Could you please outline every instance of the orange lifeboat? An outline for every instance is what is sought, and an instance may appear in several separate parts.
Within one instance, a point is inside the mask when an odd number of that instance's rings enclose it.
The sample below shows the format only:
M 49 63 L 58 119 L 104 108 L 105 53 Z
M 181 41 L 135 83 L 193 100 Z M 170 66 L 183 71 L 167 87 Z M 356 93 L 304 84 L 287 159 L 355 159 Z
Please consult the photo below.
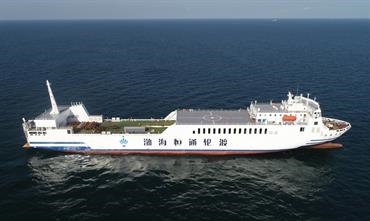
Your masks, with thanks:
M 292 122 L 296 121 L 296 116 L 286 115 L 284 115 L 282 119 L 284 121 Z

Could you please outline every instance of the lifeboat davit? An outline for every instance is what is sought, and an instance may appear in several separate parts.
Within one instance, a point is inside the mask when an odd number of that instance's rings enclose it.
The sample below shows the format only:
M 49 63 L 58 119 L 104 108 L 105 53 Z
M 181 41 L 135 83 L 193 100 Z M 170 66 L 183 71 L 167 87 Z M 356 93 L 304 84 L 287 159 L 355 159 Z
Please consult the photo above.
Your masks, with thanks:
M 296 121 L 296 116 L 286 115 L 284 115 L 282 119 L 284 121 L 292 122 Z

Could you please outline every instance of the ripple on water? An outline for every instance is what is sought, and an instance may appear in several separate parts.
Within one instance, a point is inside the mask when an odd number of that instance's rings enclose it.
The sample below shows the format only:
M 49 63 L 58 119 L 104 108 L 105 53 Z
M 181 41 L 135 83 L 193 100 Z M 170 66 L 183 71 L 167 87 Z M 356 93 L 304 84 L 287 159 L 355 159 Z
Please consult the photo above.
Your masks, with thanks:
M 293 220 L 369 220 L 369 145 L 368 127 L 370 102 L 368 96 L 370 64 L 369 60 L 368 21 L 303 21 L 286 21 L 272 22 L 265 20 L 243 21 L 124 21 L 0 22 L 0 40 L 1 44 L 0 63 L 0 126 L 2 130 L 0 142 L 0 213 L 5 220 L 20 217 L 36 217 L 40 219 L 90 219 L 195 220 L 217 219 L 222 220 L 274 219 Z M 52 82 L 57 102 L 61 104 L 82 100 L 92 114 L 102 113 L 107 117 L 163 117 L 176 108 L 239 108 L 248 106 L 255 99 L 260 101 L 279 100 L 285 98 L 287 90 L 309 92 L 320 101 L 324 114 L 350 121 L 353 127 L 339 142 L 345 144 L 342 150 L 332 152 L 294 151 L 270 156 L 217 158 L 194 157 L 96 156 L 63 155 L 23 150 L 19 148 L 24 142 L 20 123 L 22 117 L 30 118 L 48 107 L 49 103 L 44 83 L 47 78 Z
M 58 155 L 46 158 L 41 155 L 31 156 L 28 166 L 32 172 L 34 185 L 37 186 L 37 198 L 43 199 L 48 208 L 53 208 L 56 213 L 62 215 L 65 210 L 78 210 L 82 214 L 96 210 L 107 216 L 113 211 L 120 209 L 121 214 L 132 216 L 138 212 L 151 214 L 158 218 L 164 219 L 171 218 L 186 219 L 190 217 L 201 220 L 213 215 L 227 219 L 231 217 L 263 219 L 267 219 L 277 213 L 290 217 L 294 217 L 294 213 L 300 213 L 304 208 L 294 206 L 294 202 L 307 206 L 310 201 L 319 200 L 321 195 L 333 179 L 327 178 L 321 178 L 333 176 L 329 168 L 315 168 L 302 161 L 286 156 L 274 159 L 268 158 L 231 158 L 219 159 L 191 157 L 183 157 L 179 158 L 163 157 L 128 156 L 124 157 L 65 155 Z M 187 217 L 183 215 L 189 213 Z

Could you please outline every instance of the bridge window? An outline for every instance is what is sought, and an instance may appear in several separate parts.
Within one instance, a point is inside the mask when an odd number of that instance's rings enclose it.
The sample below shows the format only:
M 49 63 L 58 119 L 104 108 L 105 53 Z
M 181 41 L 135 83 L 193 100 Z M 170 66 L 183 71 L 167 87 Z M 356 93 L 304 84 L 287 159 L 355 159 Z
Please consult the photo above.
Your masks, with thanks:
M 223 129 L 223 134 L 226 134 L 226 128 Z
M 244 134 L 248 133 L 247 132 L 247 128 L 244 128 Z
M 206 132 L 206 129 L 204 127 L 203 129 L 203 134 L 207 133 Z
M 195 134 L 195 130 L 193 130 L 193 134 Z M 68 133 L 70 133 L 69 130 Z
M 235 127 L 234 130 L 234 134 L 236 134 L 237 129 Z
M 213 128 L 213 134 L 216 134 L 216 128 Z
M 221 128 L 218 128 L 218 134 L 221 134 Z
M 233 129 L 229 128 L 229 132 L 228 130 L 229 134 L 231 134 L 231 130 Z
M 260 134 L 262 134 L 262 128 L 260 128 L 259 133 Z
M 211 128 L 208 128 L 208 134 L 211 134 Z
M 304 132 L 305 128 L 304 127 L 300 127 L 300 132 Z
M 202 133 L 201 132 L 201 129 L 199 127 L 198 129 L 198 134 Z
M 254 129 L 254 134 L 257 134 L 257 128 Z
M 239 128 L 239 134 L 243 133 L 242 132 L 242 128 Z
M 252 134 L 252 128 L 249 129 L 249 134 Z
M 267 134 L 267 128 L 265 128 L 264 133 Z

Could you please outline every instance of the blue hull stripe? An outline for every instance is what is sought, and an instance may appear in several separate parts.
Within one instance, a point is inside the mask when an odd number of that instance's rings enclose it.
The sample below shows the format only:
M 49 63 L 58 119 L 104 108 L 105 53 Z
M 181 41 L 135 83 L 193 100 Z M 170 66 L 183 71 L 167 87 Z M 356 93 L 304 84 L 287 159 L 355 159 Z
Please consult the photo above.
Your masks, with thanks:
M 327 141 L 335 139 L 333 138 L 330 138 L 326 139 L 318 139 L 310 140 L 311 141 L 315 141 L 313 142 L 318 141 Z
M 314 143 L 306 143 L 306 145 L 316 145 L 325 143 L 327 142 L 318 142 Z
M 87 151 L 85 152 L 92 151 L 97 151 L 95 152 L 103 151 L 129 151 L 136 152 L 134 151 L 151 152 L 161 152 L 159 151 L 166 152 L 170 151 L 177 152 L 200 152 L 198 151 L 205 152 L 263 152 L 269 152 L 286 151 L 290 149 L 286 149 L 264 150 L 247 150 L 225 149 L 213 149 L 209 150 L 201 149 L 150 149 L 152 150 L 144 149 L 92 149 L 88 146 L 32 146 L 32 148 L 56 151 Z
M 83 142 L 30 142 L 30 144 L 86 144 Z
M 32 148 L 39 149 L 47 150 L 58 151 L 64 152 L 71 151 L 87 151 L 91 150 L 90 147 L 86 146 L 51 146 L 53 147 L 47 146 L 32 146 Z

